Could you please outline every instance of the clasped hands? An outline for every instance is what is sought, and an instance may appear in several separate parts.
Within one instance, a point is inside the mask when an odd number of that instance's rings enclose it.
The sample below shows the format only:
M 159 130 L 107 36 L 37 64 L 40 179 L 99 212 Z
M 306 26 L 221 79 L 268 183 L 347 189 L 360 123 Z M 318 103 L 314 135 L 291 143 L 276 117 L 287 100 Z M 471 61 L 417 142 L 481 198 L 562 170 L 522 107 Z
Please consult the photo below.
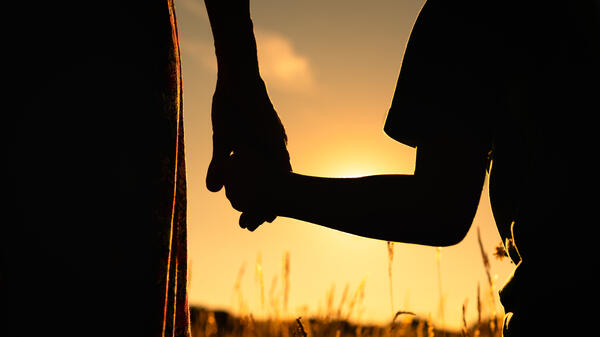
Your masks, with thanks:
M 275 188 L 282 177 L 291 171 L 290 158 L 286 147 L 287 139 L 284 128 L 268 96 L 264 82 L 259 77 L 247 79 L 218 79 L 216 89 L 213 98 L 211 115 L 213 128 L 213 152 L 206 179 L 207 188 L 214 193 L 225 187 L 227 197 L 234 208 L 242 213 L 239 220 L 240 227 L 253 231 L 265 221 L 272 222 L 276 217 L 272 206 L 276 196 Z

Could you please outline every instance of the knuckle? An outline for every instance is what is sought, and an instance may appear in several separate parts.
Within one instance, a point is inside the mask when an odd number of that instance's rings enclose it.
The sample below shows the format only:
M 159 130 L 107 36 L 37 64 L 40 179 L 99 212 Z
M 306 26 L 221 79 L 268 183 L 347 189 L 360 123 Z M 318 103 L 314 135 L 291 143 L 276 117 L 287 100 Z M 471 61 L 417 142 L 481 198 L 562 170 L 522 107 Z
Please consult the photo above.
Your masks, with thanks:
M 226 188 L 226 196 L 233 208 L 239 211 L 242 211 L 242 204 L 241 204 L 239 199 L 236 195 L 231 189 L 232 188 Z
M 234 199 L 230 199 L 230 202 L 233 208 L 238 211 L 242 212 L 247 208 L 243 207 L 243 204 L 238 201 Z

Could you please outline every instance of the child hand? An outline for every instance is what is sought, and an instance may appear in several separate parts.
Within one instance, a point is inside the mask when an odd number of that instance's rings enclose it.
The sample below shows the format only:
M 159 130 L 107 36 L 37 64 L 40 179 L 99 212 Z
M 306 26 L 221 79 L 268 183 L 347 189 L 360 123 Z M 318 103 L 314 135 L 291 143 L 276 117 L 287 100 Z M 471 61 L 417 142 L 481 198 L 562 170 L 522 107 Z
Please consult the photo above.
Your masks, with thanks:
M 253 153 L 249 151 L 236 152 L 228 158 L 226 165 L 225 185 L 226 195 L 234 209 L 242 212 L 239 222 L 240 227 L 253 231 L 265 221 L 271 222 L 275 219 L 274 202 L 277 194 L 276 188 L 281 185 L 281 179 L 286 172 L 275 168 L 266 161 L 261 154 Z

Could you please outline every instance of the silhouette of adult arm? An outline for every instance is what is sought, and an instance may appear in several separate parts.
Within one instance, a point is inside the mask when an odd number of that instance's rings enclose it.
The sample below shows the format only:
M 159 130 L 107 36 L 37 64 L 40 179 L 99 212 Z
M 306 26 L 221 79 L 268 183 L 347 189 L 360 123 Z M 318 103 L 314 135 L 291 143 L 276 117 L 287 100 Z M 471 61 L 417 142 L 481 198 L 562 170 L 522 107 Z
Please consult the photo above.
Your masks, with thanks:
M 260 75 L 257 58 L 257 50 L 249 8 L 249 0 L 234 1 L 212 0 L 204 0 L 207 10 L 213 34 L 218 67 L 218 77 L 212 104 L 213 146 L 213 154 L 208 170 L 206 181 L 209 190 L 215 192 L 222 188 L 224 181 L 224 164 L 232 152 L 242 152 L 251 153 L 266 166 L 277 170 L 290 171 L 291 167 L 286 146 L 287 139 L 284 128 L 268 96 L 266 87 Z M 257 226 L 265 220 L 272 221 L 275 217 L 248 213 L 240 217 L 240 224 L 251 223 Z
M 261 176 L 262 169 L 254 169 L 242 158 L 232 157 L 226 188 L 228 197 L 235 208 L 242 211 L 254 208 L 262 209 L 269 208 L 274 214 L 310 222 L 334 229 L 370 238 L 436 246 L 448 246 L 460 242 L 468 232 L 477 208 L 483 185 L 487 160 L 487 148 L 479 141 L 440 136 L 430 143 L 418 145 L 415 175 L 380 175 L 357 178 L 328 178 L 307 176 L 293 173 L 279 175 Z M 271 184 L 265 184 L 261 179 L 271 180 Z M 252 186 L 252 181 L 253 177 L 259 186 Z M 265 185 L 272 190 L 264 190 Z

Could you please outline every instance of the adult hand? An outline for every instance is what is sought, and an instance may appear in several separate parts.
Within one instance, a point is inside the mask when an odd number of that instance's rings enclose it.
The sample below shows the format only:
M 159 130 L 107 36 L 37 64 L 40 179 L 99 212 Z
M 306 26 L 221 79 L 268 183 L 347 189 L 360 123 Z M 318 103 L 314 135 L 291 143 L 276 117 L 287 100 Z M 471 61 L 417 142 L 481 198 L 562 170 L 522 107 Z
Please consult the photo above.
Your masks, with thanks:
M 207 188 L 213 192 L 219 191 L 225 183 L 226 165 L 232 153 L 256 156 L 255 160 L 261 161 L 261 166 L 272 171 L 290 172 L 291 168 L 289 157 L 286 146 L 287 140 L 284 128 L 268 96 L 264 82 L 259 76 L 240 77 L 234 78 L 218 78 L 212 104 L 213 144 L 213 152 L 206 179 Z M 248 209 L 240 216 L 240 225 L 244 228 L 256 228 L 265 221 L 272 222 L 276 216 Z
M 282 178 L 289 172 L 271 166 L 267 166 L 262 154 L 258 154 L 247 151 L 232 154 L 227 161 L 225 165 L 225 185 L 226 195 L 230 202 L 233 208 L 241 212 L 240 221 L 240 227 L 253 231 L 265 221 L 271 222 L 275 217 L 275 201 L 278 196 L 277 189 L 281 187 L 283 180 Z

